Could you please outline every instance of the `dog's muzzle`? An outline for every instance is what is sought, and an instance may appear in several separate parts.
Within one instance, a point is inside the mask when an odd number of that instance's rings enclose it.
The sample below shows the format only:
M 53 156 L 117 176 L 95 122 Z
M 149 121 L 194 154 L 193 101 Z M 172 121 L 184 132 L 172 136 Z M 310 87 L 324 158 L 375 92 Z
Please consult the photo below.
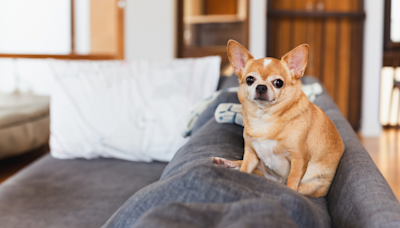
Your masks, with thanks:
M 256 90 L 256 92 L 260 94 L 260 95 L 264 94 L 267 90 L 267 87 L 264 85 L 257 85 Z
M 256 88 L 256 94 L 254 99 L 257 100 L 268 101 L 267 93 L 266 93 L 268 89 L 266 85 L 257 85 Z

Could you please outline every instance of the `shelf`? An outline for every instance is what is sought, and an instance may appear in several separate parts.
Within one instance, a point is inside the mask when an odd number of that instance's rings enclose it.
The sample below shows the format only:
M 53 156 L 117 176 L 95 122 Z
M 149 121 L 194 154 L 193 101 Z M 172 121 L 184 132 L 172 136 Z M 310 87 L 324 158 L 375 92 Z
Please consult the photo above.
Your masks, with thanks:
M 244 22 L 246 18 L 238 16 L 239 15 L 200 15 L 196 16 L 184 16 L 183 20 L 184 22 L 184 24 L 197 24 L 216 23 L 227 23 Z

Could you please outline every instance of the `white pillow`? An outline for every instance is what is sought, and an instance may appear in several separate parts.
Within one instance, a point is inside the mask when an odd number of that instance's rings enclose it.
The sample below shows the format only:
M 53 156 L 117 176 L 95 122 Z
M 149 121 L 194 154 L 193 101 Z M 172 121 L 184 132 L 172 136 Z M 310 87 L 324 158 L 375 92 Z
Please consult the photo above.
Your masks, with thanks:
M 135 161 L 170 161 L 179 148 L 187 141 L 180 134 L 180 124 L 191 108 L 197 102 L 209 96 L 216 90 L 219 78 L 220 57 L 207 57 L 203 58 L 163 61 L 70 61 L 54 60 L 51 64 L 55 74 L 51 100 L 51 130 L 50 143 L 52 156 L 56 158 L 67 159 L 80 157 L 89 159 L 100 157 L 111 157 Z

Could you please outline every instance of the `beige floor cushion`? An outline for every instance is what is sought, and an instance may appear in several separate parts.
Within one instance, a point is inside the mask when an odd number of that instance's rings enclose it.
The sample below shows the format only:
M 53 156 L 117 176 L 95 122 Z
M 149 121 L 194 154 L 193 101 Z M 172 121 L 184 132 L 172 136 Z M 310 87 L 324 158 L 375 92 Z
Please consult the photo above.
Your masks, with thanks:
M 20 154 L 36 148 L 48 142 L 49 134 L 49 126 L 50 122 L 49 115 L 49 106 L 50 98 L 46 96 L 37 96 L 28 94 L 12 95 L 8 95 L 0 94 L 0 159 Z

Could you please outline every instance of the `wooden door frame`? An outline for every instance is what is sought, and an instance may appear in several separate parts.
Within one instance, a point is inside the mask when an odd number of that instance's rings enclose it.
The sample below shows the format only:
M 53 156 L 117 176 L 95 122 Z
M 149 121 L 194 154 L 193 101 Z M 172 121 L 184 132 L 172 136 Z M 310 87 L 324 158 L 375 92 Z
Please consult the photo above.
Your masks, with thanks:
M 352 104 L 356 104 L 357 106 L 355 109 L 358 111 L 352 116 L 348 115 L 348 119 L 353 129 L 357 130 L 360 128 L 361 108 L 362 99 L 361 94 L 362 94 L 363 56 L 364 29 L 365 17 L 366 17 L 364 5 L 364 0 L 359 0 L 359 10 L 354 12 L 321 12 L 311 11 L 311 12 L 284 10 L 286 11 L 278 10 L 273 10 L 272 5 L 272 1 L 268 0 L 267 9 L 266 37 L 271 33 L 270 18 L 278 17 L 303 18 L 318 18 L 326 20 L 328 18 L 340 18 L 345 17 L 350 18 L 353 20 L 360 20 L 360 40 L 358 40 L 359 49 L 358 54 L 360 57 L 359 64 L 353 69 L 358 69 L 359 74 L 355 77 L 350 77 L 349 82 L 349 88 L 357 88 L 357 91 L 349 89 L 349 97 L 348 110 L 353 110 Z M 270 50 L 268 39 L 266 42 L 266 50 L 267 56 L 270 56 Z M 324 48 L 321 48 L 321 53 L 324 53 Z M 324 67 L 323 65 L 324 61 L 321 61 L 322 67 Z M 352 68 L 350 66 L 350 72 L 352 72 Z M 322 35 L 323 35 L 327 32 L 325 31 Z M 355 46 L 352 47 L 354 50 Z
M 383 54 L 383 66 L 389 66 L 396 67 L 400 66 L 400 42 L 393 42 L 390 37 L 391 25 L 391 1 L 393 0 L 385 0 L 384 11 L 385 9 L 384 16 L 384 33 Z

